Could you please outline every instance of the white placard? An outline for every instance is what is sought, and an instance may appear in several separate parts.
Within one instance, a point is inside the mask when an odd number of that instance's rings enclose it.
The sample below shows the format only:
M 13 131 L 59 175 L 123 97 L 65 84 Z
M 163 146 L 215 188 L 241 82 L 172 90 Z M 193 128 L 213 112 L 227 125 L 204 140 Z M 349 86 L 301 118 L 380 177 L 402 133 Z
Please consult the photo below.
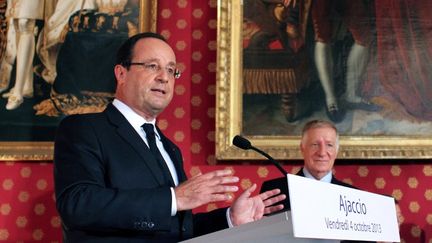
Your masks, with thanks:
M 287 177 L 290 196 L 291 209 L 294 237 L 309 238 L 352 240 L 383 241 L 388 242 L 400 242 L 396 211 L 394 199 L 390 197 L 332 184 L 319 181 L 299 176 L 288 174 Z

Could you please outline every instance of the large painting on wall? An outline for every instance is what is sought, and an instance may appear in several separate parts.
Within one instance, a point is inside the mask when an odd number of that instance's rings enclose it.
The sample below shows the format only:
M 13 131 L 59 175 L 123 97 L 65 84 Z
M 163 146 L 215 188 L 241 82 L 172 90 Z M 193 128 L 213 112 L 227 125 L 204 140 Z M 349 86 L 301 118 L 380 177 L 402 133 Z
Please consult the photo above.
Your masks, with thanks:
M 128 36 L 145 31 L 156 31 L 157 0 L 97 0 L 62 1 L 40 0 L 30 1 L 12 0 L 0 2 L 0 96 L 0 160 L 51 160 L 56 126 L 65 115 L 102 111 L 114 96 L 115 84 L 113 69 L 117 49 Z
M 334 122 L 341 135 L 341 150 L 338 157 L 347 159 L 392 158 L 428 158 L 432 157 L 432 42 L 432 17 L 427 11 L 432 5 L 430 1 L 425 0 L 410 2 L 391 0 L 322 1 L 302 0 L 297 1 L 239 0 L 231 1 L 221 0 L 218 7 L 218 36 L 216 154 L 217 159 L 256 159 L 261 158 L 252 151 L 242 151 L 232 146 L 231 140 L 235 135 L 240 134 L 250 139 L 252 143 L 279 159 L 300 159 L 299 142 L 302 126 L 311 119 L 325 119 Z

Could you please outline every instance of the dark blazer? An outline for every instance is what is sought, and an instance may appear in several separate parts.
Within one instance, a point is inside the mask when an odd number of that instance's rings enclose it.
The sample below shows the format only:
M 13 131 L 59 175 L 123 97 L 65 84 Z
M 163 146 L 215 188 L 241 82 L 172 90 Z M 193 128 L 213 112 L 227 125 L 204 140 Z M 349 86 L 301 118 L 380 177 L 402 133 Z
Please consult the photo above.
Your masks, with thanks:
M 55 183 L 56 205 L 63 223 L 64 242 L 175 242 L 228 227 L 226 220 L 226 209 L 215 210 L 209 213 L 193 215 L 191 211 L 178 212 L 175 216 L 171 217 L 171 192 L 172 180 L 166 166 L 160 166 L 142 139 L 119 111 L 111 103 L 103 113 L 72 115 L 62 120 L 59 126 L 55 142 L 54 161 L 54 177 Z M 177 171 L 180 183 L 186 180 L 181 153 L 178 147 L 167 138 L 158 130 L 165 148 L 173 161 Z
M 287 179 L 286 177 L 282 177 L 278 178 L 266 181 L 262 184 L 260 193 L 277 188 L 281 190 L 281 193 L 285 194 L 287 196 L 285 200 L 283 201 L 282 202 L 284 206 L 284 211 L 286 211 L 291 210 L 289 196 L 289 192 L 288 188 Z M 332 176 L 332 178 L 331 183 L 334 184 L 348 187 L 353 188 L 357 188 L 349 184 L 343 182 L 335 178 L 335 176 Z M 304 177 L 303 168 L 296 174 L 296 175 Z

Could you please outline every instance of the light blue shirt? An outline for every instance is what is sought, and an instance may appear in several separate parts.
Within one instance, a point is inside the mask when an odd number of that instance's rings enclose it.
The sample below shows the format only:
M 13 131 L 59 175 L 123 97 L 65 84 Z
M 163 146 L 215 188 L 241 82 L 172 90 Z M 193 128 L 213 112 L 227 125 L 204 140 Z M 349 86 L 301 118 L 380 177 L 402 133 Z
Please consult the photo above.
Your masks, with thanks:
M 329 171 L 328 174 L 321 178 L 319 181 L 329 183 L 331 183 L 332 177 L 332 171 Z M 306 178 L 308 178 L 318 180 L 305 168 L 307 167 L 303 167 L 303 172 Z

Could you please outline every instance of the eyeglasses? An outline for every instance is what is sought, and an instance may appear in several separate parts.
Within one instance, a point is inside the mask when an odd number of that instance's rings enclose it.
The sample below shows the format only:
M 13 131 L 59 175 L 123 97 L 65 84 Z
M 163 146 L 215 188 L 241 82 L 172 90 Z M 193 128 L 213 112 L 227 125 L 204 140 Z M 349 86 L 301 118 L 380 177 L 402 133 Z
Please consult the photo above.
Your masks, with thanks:
M 125 64 L 125 66 L 129 66 L 136 65 L 141 66 L 145 69 L 151 72 L 156 73 L 160 72 L 162 69 L 162 68 L 159 64 L 155 63 L 134 62 L 133 62 L 129 62 Z M 180 78 L 181 74 L 181 73 L 178 69 L 174 67 L 167 66 L 164 68 L 167 73 L 172 76 L 176 79 Z

